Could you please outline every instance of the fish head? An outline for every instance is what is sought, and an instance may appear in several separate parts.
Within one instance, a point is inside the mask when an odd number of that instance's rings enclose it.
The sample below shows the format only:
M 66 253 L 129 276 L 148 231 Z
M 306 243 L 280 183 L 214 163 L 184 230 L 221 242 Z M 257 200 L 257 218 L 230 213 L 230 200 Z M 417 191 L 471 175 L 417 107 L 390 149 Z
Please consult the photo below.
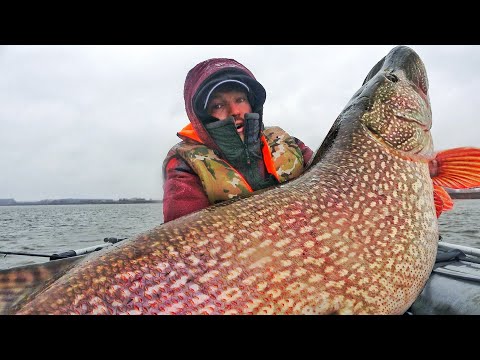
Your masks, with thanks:
M 396 46 L 370 70 L 361 87 L 357 90 L 335 121 L 321 145 L 317 150 L 309 166 L 311 168 L 318 163 L 338 144 L 343 147 L 342 141 L 351 142 L 351 138 L 347 135 L 352 133 L 352 127 L 359 127 L 372 138 L 379 142 L 389 150 L 402 158 L 426 162 L 434 158 L 432 137 L 430 131 L 432 124 L 432 115 L 430 101 L 428 94 L 428 80 L 425 67 L 419 56 L 410 48 L 406 46 Z
M 432 136 L 430 131 L 432 124 L 432 115 L 430 101 L 428 93 L 428 80 L 425 66 L 416 52 L 407 46 L 396 46 L 381 60 L 370 71 L 357 95 L 358 99 L 365 101 L 365 109 L 359 120 L 374 139 L 384 144 L 394 152 L 402 157 L 420 161 L 429 161 L 434 157 Z

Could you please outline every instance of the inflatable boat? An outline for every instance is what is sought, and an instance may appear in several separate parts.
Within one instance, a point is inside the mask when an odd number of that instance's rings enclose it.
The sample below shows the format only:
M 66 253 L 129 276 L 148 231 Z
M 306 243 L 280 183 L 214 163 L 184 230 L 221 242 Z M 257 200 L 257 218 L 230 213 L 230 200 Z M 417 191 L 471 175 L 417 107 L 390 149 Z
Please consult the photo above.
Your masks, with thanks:
M 441 241 L 439 243 L 436 262 L 430 277 L 420 295 L 408 311 L 407 314 L 418 315 L 480 315 L 480 249 L 472 247 L 464 246 Z

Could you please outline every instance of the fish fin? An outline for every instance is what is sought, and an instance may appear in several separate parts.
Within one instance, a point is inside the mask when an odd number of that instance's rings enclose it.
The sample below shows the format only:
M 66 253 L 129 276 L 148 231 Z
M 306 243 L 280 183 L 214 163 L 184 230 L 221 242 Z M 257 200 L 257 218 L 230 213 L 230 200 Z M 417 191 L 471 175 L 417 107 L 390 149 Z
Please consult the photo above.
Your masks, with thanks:
M 480 187 L 480 148 L 470 147 L 460 147 L 437 152 L 435 159 L 430 162 L 430 169 L 432 180 L 434 184 L 453 189 L 463 189 Z
M 61 276 L 84 257 L 84 255 L 74 257 L 50 261 L 45 263 L 16 267 L 0 271 L 0 315 L 14 313 L 20 307 L 27 302 L 36 294 L 44 289 Z
M 453 201 L 450 196 L 445 189 L 441 186 L 435 184 L 433 185 L 434 189 L 434 200 L 436 211 L 437 219 L 443 211 L 447 211 L 452 209 L 453 207 Z

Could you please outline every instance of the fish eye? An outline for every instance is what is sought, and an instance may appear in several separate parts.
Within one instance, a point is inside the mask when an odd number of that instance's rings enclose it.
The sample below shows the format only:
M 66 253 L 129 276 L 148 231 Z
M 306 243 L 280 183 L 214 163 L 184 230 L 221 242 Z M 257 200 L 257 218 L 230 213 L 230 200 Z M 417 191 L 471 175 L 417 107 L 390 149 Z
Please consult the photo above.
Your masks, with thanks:
M 391 73 L 387 73 L 389 74 L 385 74 L 385 77 L 392 82 L 394 82 L 394 83 L 399 81 L 398 77 L 395 75 Z

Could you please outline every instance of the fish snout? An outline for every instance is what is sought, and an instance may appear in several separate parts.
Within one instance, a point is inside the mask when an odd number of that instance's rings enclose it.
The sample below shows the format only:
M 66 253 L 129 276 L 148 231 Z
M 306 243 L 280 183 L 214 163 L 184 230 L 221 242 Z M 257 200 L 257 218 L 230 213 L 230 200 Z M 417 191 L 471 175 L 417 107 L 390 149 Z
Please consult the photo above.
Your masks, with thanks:
M 395 74 L 396 73 L 402 73 L 405 81 L 409 81 L 415 88 L 419 92 L 422 97 L 426 97 L 428 94 L 429 83 L 425 67 L 423 62 L 418 54 L 412 49 L 406 46 L 397 46 L 389 52 L 385 58 L 383 69 L 387 72 Z
M 372 87 L 370 106 L 368 110 L 363 116 L 362 121 L 375 137 L 396 150 L 409 156 L 430 157 L 433 151 L 433 145 L 430 131 L 432 124 L 432 115 L 428 91 L 428 80 L 425 67 L 418 54 L 408 47 L 400 46 L 395 48 L 371 70 L 364 85 L 367 89 L 371 84 L 376 83 L 376 87 Z

